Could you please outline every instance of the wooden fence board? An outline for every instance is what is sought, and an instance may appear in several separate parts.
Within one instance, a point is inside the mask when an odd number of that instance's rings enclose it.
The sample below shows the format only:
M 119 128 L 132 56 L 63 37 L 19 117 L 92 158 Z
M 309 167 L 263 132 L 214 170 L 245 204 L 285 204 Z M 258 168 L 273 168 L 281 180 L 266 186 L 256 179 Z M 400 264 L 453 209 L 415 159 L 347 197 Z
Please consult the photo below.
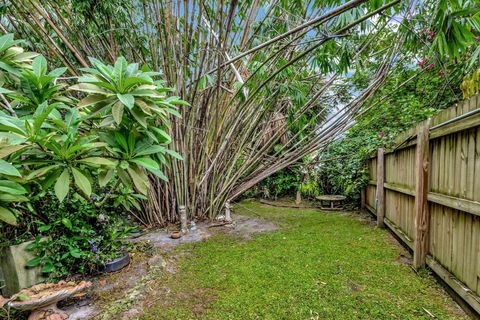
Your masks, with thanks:
M 428 214 L 429 220 L 427 236 L 427 264 L 455 291 L 476 310 L 480 312 L 480 135 L 480 94 L 441 112 L 431 120 L 430 139 L 428 153 L 428 187 L 426 195 L 428 202 Z M 384 153 L 384 181 L 383 185 L 385 192 L 385 225 L 413 250 L 417 247 L 415 240 L 418 229 L 418 219 L 415 215 L 419 208 L 415 205 L 417 172 L 416 165 L 417 134 L 413 127 L 397 137 L 398 146 L 393 150 Z M 365 191 L 365 208 L 376 214 L 378 164 L 376 158 L 372 157 L 367 163 L 370 182 Z

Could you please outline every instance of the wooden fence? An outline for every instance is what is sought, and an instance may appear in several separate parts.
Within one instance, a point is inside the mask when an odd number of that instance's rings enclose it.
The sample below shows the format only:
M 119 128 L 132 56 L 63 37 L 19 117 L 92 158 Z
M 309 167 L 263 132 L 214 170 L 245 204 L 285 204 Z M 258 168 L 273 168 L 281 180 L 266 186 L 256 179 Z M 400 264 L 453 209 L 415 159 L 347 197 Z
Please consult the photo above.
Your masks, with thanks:
M 414 254 L 413 264 L 416 269 L 427 265 L 476 311 L 480 315 L 480 113 L 480 96 L 475 96 L 456 105 L 425 121 L 398 137 L 396 149 L 389 151 L 378 150 L 378 155 L 367 161 L 370 178 L 369 184 L 362 195 L 362 204 L 377 217 L 378 227 L 386 226 L 411 248 Z

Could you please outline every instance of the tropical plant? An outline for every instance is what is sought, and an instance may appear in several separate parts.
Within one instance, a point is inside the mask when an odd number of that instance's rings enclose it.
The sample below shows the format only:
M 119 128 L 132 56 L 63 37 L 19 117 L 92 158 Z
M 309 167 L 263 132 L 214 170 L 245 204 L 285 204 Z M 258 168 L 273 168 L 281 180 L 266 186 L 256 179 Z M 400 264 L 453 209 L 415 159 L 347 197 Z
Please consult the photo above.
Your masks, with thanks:
M 148 195 L 149 182 L 146 170 L 163 179 L 167 179 L 161 168 L 169 163 L 168 157 L 182 158 L 179 154 L 166 147 L 172 140 L 165 130 L 169 127 L 169 115 L 179 115 L 175 105 L 187 104 L 175 97 L 165 96 L 171 89 L 163 87 L 160 80 L 152 80 L 159 73 L 139 71 L 137 64 L 128 64 L 121 56 L 114 66 L 105 65 L 95 59 L 91 60 L 97 68 L 88 68 L 89 74 L 79 79 L 79 84 L 72 86 L 72 90 L 87 92 L 86 96 L 76 104 L 77 99 L 69 94 L 64 83 L 60 83 L 58 77 L 65 72 L 66 68 L 58 68 L 48 72 L 46 58 L 37 55 L 30 66 L 22 67 L 15 74 L 20 81 L 13 83 L 5 83 L 5 87 L 1 88 L 12 111 L 10 115 L 0 111 L 0 175 L 9 178 L 1 180 L 0 188 L 5 192 L 0 199 L 2 206 L 2 220 L 12 224 L 16 224 L 15 215 L 4 204 L 25 201 L 27 192 L 45 194 L 52 187 L 60 203 L 68 196 L 80 195 L 87 199 L 95 192 L 95 188 L 104 188 L 112 181 L 116 181 L 109 192 L 103 193 L 103 199 L 97 205 L 102 205 L 119 186 L 128 189 L 134 188 L 143 195 Z
M 32 251 L 36 257 L 27 262 L 27 267 L 40 267 L 41 272 L 46 274 L 53 279 L 63 278 L 76 273 L 84 274 L 98 271 L 107 261 L 111 261 L 128 248 L 129 244 L 124 241 L 125 237 L 136 230 L 120 218 L 112 213 L 106 215 L 104 211 L 100 213 L 94 202 L 87 201 L 81 197 L 74 197 L 68 202 L 60 202 L 53 197 L 51 193 L 47 193 L 45 197 L 50 200 L 36 203 L 43 210 L 49 212 L 49 218 L 47 222 L 37 221 L 38 233 L 34 241 L 29 244 L 27 249 Z M 110 206 L 102 209 L 111 210 Z
M 11 105 L 19 116 L 26 115 L 30 115 L 36 110 L 37 106 L 41 105 L 45 102 L 49 103 L 60 102 L 73 105 L 73 99 L 66 96 L 64 91 L 66 84 L 57 83 L 57 78 L 66 73 L 66 68 L 57 68 L 48 72 L 46 59 L 40 55 L 33 59 L 31 67 L 27 67 L 21 68 L 18 74 L 18 79 L 20 83 L 17 91 L 11 91 L 5 92 L 7 97 L 12 98 Z
M 19 69 L 24 69 L 29 68 L 31 62 L 33 58 L 39 54 L 32 52 L 25 52 L 22 47 L 18 46 L 22 41 L 20 40 L 14 40 L 14 34 L 5 34 L 0 37 L 0 76 L 1 84 L 7 80 L 6 78 L 19 75 Z
M 393 73 L 405 65 L 413 66 L 420 60 L 427 64 L 418 74 L 438 72 L 447 63 L 478 59 L 463 56 L 479 47 L 471 35 L 478 36 L 478 5 L 473 1 L 456 0 L 398 1 L 334 0 L 327 3 L 316 1 L 256 1 L 166 2 L 144 1 L 136 3 L 124 0 L 95 3 L 95 11 L 91 1 L 47 0 L 40 3 L 36 1 L 12 1 L 7 4 L 6 15 L 12 17 L 3 27 L 29 37 L 53 60 L 63 63 L 74 76 L 94 62 L 85 58 L 89 55 L 113 63 L 121 54 L 129 60 L 139 61 L 156 71 L 161 70 L 167 85 L 174 88 L 175 95 L 191 103 L 191 107 L 179 109 L 183 121 L 173 121 L 170 127 L 161 128 L 172 137 L 172 149 L 185 156 L 185 162 L 171 162 L 171 170 L 164 172 L 170 184 L 151 174 L 150 182 L 158 192 L 150 194 L 148 209 L 153 224 L 178 221 L 178 205 L 185 205 L 191 216 L 202 218 L 216 216 L 231 201 L 259 182 L 325 148 L 364 114 L 380 105 L 383 97 L 375 95 Z M 271 133 L 271 123 L 278 115 L 286 117 L 288 125 L 279 126 Z M 436 91 L 442 91 L 457 75 L 445 73 L 445 77 Z M 118 98 L 119 88 L 113 90 L 101 87 L 104 100 L 105 91 L 111 93 L 107 105 Z M 123 102 L 144 115 L 148 107 L 135 106 L 130 96 Z M 336 98 L 340 86 L 346 94 L 340 100 Z M 43 30 L 50 30 L 53 36 L 45 37 Z M 112 105 L 104 109 L 114 114 Z M 465 75 L 463 66 L 458 73 Z
M 25 196 L 27 190 L 20 184 L 14 181 L 7 179 L 0 179 L 0 220 L 8 224 L 13 225 L 17 224 L 16 214 L 14 212 L 18 214 L 16 210 L 10 206 L 10 204 L 23 202 L 29 200 Z M 5 167 L 5 162 L 2 160 L 0 160 L 0 167 Z

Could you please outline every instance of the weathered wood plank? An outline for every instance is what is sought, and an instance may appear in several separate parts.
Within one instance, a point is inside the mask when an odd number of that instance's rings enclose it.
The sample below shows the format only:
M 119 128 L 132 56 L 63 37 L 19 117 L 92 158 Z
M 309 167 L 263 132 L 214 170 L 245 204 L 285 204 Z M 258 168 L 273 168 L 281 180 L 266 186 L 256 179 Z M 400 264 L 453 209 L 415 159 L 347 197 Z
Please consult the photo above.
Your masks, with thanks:
M 466 286 L 453 275 L 438 262 L 430 256 L 427 256 L 427 263 L 430 268 L 462 298 L 478 313 L 480 313 L 480 298 L 470 289 Z
M 431 135 L 431 139 L 435 139 L 440 137 L 469 129 L 477 127 L 480 125 L 480 112 L 469 117 L 467 117 L 459 121 L 453 122 L 451 123 L 432 130 Z
M 429 225 L 429 216 L 427 195 L 428 191 L 429 149 L 429 133 L 430 119 L 418 127 L 417 136 L 416 156 L 415 165 L 415 173 L 416 177 L 415 186 L 415 203 L 414 207 L 415 217 L 415 238 L 414 249 L 413 266 L 416 270 L 425 266 L 427 251 L 428 253 Z
M 365 210 L 366 198 L 366 188 L 363 188 L 361 191 L 360 210 Z
M 377 216 L 377 226 L 381 228 L 385 227 L 384 226 L 385 208 L 385 199 L 384 180 L 385 176 L 384 163 L 384 149 L 379 147 L 377 158 L 377 204 L 376 208 Z
M 414 241 L 398 227 L 395 223 L 388 219 L 385 219 L 384 222 L 387 227 L 399 238 L 411 249 L 413 250 L 414 246 Z

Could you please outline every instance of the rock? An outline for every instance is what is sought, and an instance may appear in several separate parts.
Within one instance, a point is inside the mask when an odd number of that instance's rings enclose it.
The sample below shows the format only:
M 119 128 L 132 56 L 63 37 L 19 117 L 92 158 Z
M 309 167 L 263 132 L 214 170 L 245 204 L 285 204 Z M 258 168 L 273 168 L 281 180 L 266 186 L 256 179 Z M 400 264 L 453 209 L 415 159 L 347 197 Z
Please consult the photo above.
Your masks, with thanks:
M 3 272 L 3 276 L 5 280 L 5 286 L 2 290 L 2 293 L 6 296 L 10 296 L 22 289 L 29 287 L 44 281 L 39 267 L 35 268 L 26 268 L 25 266 L 27 262 L 36 256 L 30 251 L 26 250 L 26 247 L 32 242 L 25 242 L 18 245 L 11 246 L 1 249 L 0 250 L 0 268 Z

